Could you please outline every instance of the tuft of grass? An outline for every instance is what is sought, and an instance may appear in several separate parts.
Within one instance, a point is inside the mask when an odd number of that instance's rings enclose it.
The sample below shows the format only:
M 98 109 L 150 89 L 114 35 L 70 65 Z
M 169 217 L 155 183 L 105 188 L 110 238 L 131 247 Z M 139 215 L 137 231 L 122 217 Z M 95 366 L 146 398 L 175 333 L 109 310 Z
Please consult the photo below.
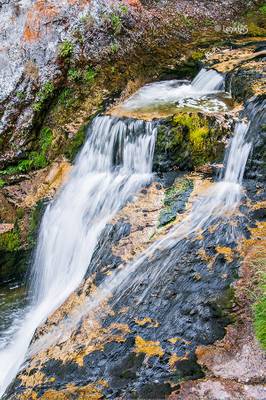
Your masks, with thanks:
M 16 97 L 21 100 L 25 100 L 26 96 L 26 93 L 22 91 L 18 91 L 16 94 Z

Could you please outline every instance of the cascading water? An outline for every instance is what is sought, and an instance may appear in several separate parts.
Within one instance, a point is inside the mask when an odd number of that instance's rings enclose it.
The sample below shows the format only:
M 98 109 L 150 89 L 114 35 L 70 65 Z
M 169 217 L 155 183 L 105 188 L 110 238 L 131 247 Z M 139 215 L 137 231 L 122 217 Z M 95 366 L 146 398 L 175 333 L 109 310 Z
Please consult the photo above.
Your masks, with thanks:
M 188 106 L 192 108 L 198 108 L 207 111 L 217 111 L 226 109 L 225 103 L 214 96 L 217 95 L 222 94 L 224 89 L 224 77 L 220 74 L 213 70 L 202 69 L 192 82 L 186 81 L 174 80 L 162 81 L 149 84 L 146 85 L 138 91 L 122 105 L 122 109 L 129 111 L 132 110 L 132 111 L 142 109 L 146 110 L 173 105 L 174 103 L 176 106 L 183 107 Z
M 94 120 L 84 147 L 77 160 L 68 182 L 47 209 L 42 221 L 31 281 L 33 300 L 23 319 L 16 321 L 14 334 L 9 342 L 0 352 L 0 396 L 2 396 L 23 363 L 36 328 L 77 288 L 87 272 L 90 273 L 90 261 L 98 239 L 106 224 L 129 199 L 144 185 L 150 182 L 152 178 L 151 172 L 156 133 L 152 128 L 152 124 L 139 121 L 121 120 L 108 117 L 99 117 Z M 148 285 L 141 295 L 139 301 L 147 294 L 169 266 L 168 255 L 155 269 L 152 260 L 156 260 L 157 250 L 168 249 L 170 254 L 172 249 L 177 249 L 185 237 L 189 238 L 199 229 L 206 229 L 219 216 L 223 217 L 228 211 L 232 212 L 238 207 L 241 197 L 241 183 L 247 158 L 251 147 L 245 140 L 248 124 L 238 124 L 230 149 L 224 180 L 216 184 L 213 189 L 197 202 L 189 216 L 179 225 L 170 231 L 165 238 L 155 243 L 135 261 L 105 279 L 93 296 L 88 298 L 85 305 L 60 326 L 35 342 L 29 350 L 29 355 L 54 343 L 63 335 L 68 334 L 81 318 L 98 305 L 101 300 L 111 295 L 115 304 L 126 292 L 137 290 L 143 280 L 148 277 Z M 184 91 L 189 91 L 187 97 L 191 96 L 192 90 L 199 99 L 203 94 L 220 90 L 223 85 L 223 78 L 218 74 L 203 70 L 191 85 L 184 85 Z M 179 93 L 179 99 L 187 95 Z
M 23 320 L 16 322 L 17 331 L 5 348 L 0 351 L 0 395 L 1 397 L 19 369 L 25 358 L 26 352 L 36 328 L 78 287 L 87 270 L 98 238 L 106 224 L 127 201 L 144 185 L 150 182 L 153 156 L 156 135 L 152 128 L 152 124 L 139 121 L 123 121 L 106 116 L 96 118 L 89 131 L 88 138 L 72 172 L 68 182 L 53 202 L 48 206 L 42 221 L 34 262 L 31 283 L 33 295 L 32 303 Z
M 32 347 L 30 353 L 32 355 L 59 342 L 67 340 L 83 318 L 87 316 L 100 305 L 102 301 L 109 298 L 112 306 L 119 305 L 123 297 L 132 298 L 138 290 L 137 301 L 140 305 L 144 298 L 149 295 L 159 279 L 161 280 L 171 266 L 182 252 L 184 243 L 190 241 L 201 231 L 206 232 L 210 226 L 222 220 L 228 224 L 227 234 L 233 239 L 237 233 L 229 226 L 230 221 L 240 205 L 242 196 L 242 181 L 246 163 L 253 143 L 247 141 L 247 136 L 249 124 L 243 122 L 237 124 L 228 154 L 224 178 L 216 184 L 199 199 L 195 203 L 190 213 L 181 223 L 176 226 L 162 239 L 156 242 L 133 262 L 125 266 L 104 281 L 93 295 L 65 321 L 35 342 Z M 146 288 L 143 290 L 143 282 L 146 282 Z

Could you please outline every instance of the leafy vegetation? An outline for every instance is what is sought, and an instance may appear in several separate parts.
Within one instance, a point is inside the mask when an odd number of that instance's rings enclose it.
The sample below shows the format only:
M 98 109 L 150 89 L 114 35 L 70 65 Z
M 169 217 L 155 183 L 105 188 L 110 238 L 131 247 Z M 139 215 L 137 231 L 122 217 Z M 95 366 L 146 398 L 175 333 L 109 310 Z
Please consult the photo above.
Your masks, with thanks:
M 39 112 L 42 110 L 47 100 L 53 96 L 55 89 L 53 82 L 47 81 L 37 95 L 37 100 L 33 105 L 33 107 L 34 111 Z
M 2 179 L 0 179 L 0 189 L 4 187 L 5 185 L 5 181 Z
M 266 259 L 265 258 L 261 259 L 257 259 L 256 265 L 259 269 L 258 274 L 258 291 L 255 302 L 253 306 L 253 323 L 256 337 L 261 344 L 262 348 L 266 350 Z
M 78 69 L 72 68 L 71 67 L 68 71 L 68 80 L 71 81 L 77 82 L 81 80 L 82 78 L 82 71 Z
M 24 173 L 29 171 L 46 167 L 48 164 L 47 153 L 49 149 L 53 139 L 53 135 L 52 131 L 48 128 L 43 128 L 40 133 L 39 146 L 38 151 L 34 151 L 30 152 L 28 158 L 20 161 L 17 165 L 8 167 L 4 170 L 0 171 L 0 176 L 12 175 L 19 173 Z
M 65 59 L 70 58 L 73 53 L 74 49 L 74 47 L 72 43 L 70 41 L 66 40 L 62 42 L 59 47 L 59 53 L 60 57 L 65 58 Z
M 110 48 L 111 48 L 111 52 L 114 54 L 118 52 L 119 48 L 119 44 L 115 42 L 112 42 Z
M 262 14 L 266 14 L 266 4 L 263 5 L 259 8 L 261 9 L 259 9 Z
M 18 249 L 20 246 L 20 240 L 19 233 L 14 229 L 13 231 L 7 232 L 0 235 L 0 251 L 7 251 L 12 252 L 18 250 Z
M 64 106 L 65 107 L 70 107 L 74 105 L 76 101 L 76 98 L 75 100 L 73 89 L 69 88 L 64 88 L 60 94 L 58 100 L 58 102 L 59 104 Z
M 97 74 L 97 73 L 91 66 L 89 67 L 88 67 L 84 74 L 84 79 L 87 83 L 91 83 L 93 81 Z
M 26 97 L 26 93 L 21 91 L 18 91 L 16 94 L 17 98 L 21 100 L 24 100 Z

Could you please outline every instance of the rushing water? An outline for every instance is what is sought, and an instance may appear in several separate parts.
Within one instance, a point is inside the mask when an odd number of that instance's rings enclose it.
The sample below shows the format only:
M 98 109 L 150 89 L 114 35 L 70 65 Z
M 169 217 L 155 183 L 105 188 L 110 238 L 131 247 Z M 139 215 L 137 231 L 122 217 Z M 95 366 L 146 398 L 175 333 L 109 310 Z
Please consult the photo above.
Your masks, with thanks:
M 2 396 L 24 362 L 32 338 L 36 329 L 78 286 L 88 270 L 91 258 L 99 237 L 105 226 L 125 203 L 144 185 L 152 180 L 152 164 L 156 133 L 152 128 L 152 124 L 141 121 L 125 120 L 105 116 L 96 118 L 88 133 L 88 138 L 77 160 L 68 182 L 47 209 L 42 221 L 32 272 L 31 281 L 32 303 L 24 313 L 24 317 L 15 321 L 11 337 L 4 348 L 0 351 L 0 396 Z M 223 216 L 230 212 L 234 212 L 239 205 L 241 198 L 241 184 L 246 163 L 251 146 L 245 139 L 248 125 L 244 123 L 238 125 L 230 148 L 224 179 L 195 204 L 190 215 L 164 238 L 154 244 L 134 262 L 126 266 L 105 280 L 98 289 L 93 298 L 89 298 L 84 306 L 63 326 L 58 327 L 46 337 L 42 337 L 31 347 L 29 355 L 59 339 L 67 325 L 68 332 L 77 324 L 81 317 L 85 315 L 103 299 L 114 293 L 114 301 L 118 301 L 125 292 L 136 290 L 145 276 L 149 278 L 149 284 L 141 296 L 143 298 L 168 267 L 167 259 L 157 268 L 152 269 L 152 263 L 147 263 L 147 270 L 141 268 L 147 259 L 156 258 L 156 251 L 163 248 L 170 250 L 178 245 L 181 240 L 200 229 L 206 229 L 217 216 Z M 182 91 L 194 91 L 194 95 L 199 97 L 223 88 L 223 78 L 215 72 L 202 71 L 189 88 L 186 84 Z M 162 98 L 167 93 L 157 93 L 157 97 Z
M 74 169 L 68 182 L 56 198 L 48 207 L 42 220 L 32 273 L 31 282 L 33 296 L 32 305 L 21 320 L 16 322 L 15 327 L 20 327 L 7 345 L 0 353 L 0 394 L 2 395 L 23 362 L 29 345 L 36 328 L 73 292 L 80 283 L 88 269 L 89 264 L 99 236 L 106 224 L 127 201 L 144 185 L 150 182 L 152 178 L 151 172 L 156 133 L 152 129 L 152 124 L 139 121 L 129 121 L 125 122 L 106 116 L 95 119 L 89 132 L 87 141 L 76 162 Z
M 151 112 L 155 110 L 159 111 L 160 110 L 168 109 L 172 112 L 177 108 L 185 108 L 196 109 L 204 111 L 213 112 L 222 111 L 227 109 L 226 103 L 224 102 L 222 97 L 224 94 L 224 77 L 220 74 L 213 70 L 208 70 L 202 69 L 192 82 L 187 81 L 173 80 L 155 82 L 144 86 L 138 91 L 121 106 L 126 111 L 134 111 Z
M 221 219 L 228 222 L 228 234 L 233 239 L 237 233 L 229 224 L 234 214 L 240 205 L 242 196 L 242 189 L 241 185 L 246 164 L 252 145 L 247 139 L 249 124 L 242 122 L 236 126 L 228 154 L 226 156 L 226 166 L 224 178 L 218 182 L 199 199 L 195 203 L 189 215 L 178 225 L 173 227 L 164 238 L 156 242 L 133 262 L 128 264 L 105 280 L 93 295 L 87 299 L 86 303 L 76 310 L 71 316 L 38 340 L 31 349 L 31 355 L 56 343 L 67 340 L 83 318 L 100 305 L 103 300 L 110 298 L 113 306 L 119 303 L 122 297 L 133 298 L 133 293 L 138 291 L 138 302 L 141 303 L 145 296 L 151 293 L 159 279 L 161 280 L 173 263 L 173 256 L 175 259 L 179 252 L 181 253 L 184 239 L 193 240 L 198 233 L 207 231 L 209 227 Z M 144 281 L 148 283 L 145 289 L 140 289 Z M 162 251 L 165 256 L 161 258 Z

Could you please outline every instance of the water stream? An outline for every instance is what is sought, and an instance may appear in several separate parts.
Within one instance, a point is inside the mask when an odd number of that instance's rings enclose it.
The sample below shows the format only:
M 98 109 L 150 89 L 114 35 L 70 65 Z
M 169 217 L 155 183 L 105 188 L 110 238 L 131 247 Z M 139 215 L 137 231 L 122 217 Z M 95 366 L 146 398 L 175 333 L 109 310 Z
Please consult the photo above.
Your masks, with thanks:
M 77 159 L 69 180 L 56 197 L 47 208 L 42 221 L 31 276 L 31 290 L 33 297 L 29 308 L 25 310 L 23 318 L 15 322 L 12 333 L 0 351 L 0 397 L 4 394 L 7 388 L 17 374 L 26 357 L 58 340 L 59 336 L 69 333 L 79 320 L 104 298 L 114 294 L 114 302 L 118 302 L 125 292 L 137 290 L 143 279 L 149 279 L 149 284 L 142 293 L 139 300 L 144 297 L 162 275 L 169 264 L 167 259 L 157 268 L 152 268 L 152 263 L 147 263 L 147 268 L 142 268 L 146 260 L 155 259 L 159 250 L 176 248 L 182 240 L 200 229 L 207 229 L 217 216 L 224 216 L 235 211 L 239 205 L 242 194 L 241 184 L 246 163 L 251 147 L 246 138 L 248 123 L 238 123 L 231 145 L 224 178 L 200 199 L 195 204 L 190 214 L 183 222 L 175 227 L 161 240 L 155 243 L 143 254 L 132 263 L 125 266 L 102 283 L 93 297 L 89 297 L 87 301 L 70 321 L 64 321 L 64 325 L 57 328 L 46 337 L 42 338 L 27 352 L 36 328 L 55 310 L 56 310 L 79 285 L 89 269 L 90 261 L 100 235 L 107 224 L 128 200 L 132 198 L 143 186 L 150 183 L 152 179 L 152 165 L 156 134 L 152 123 L 135 120 L 127 120 L 103 116 L 96 117 L 89 129 L 87 141 Z M 196 79 L 192 85 L 199 98 L 204 94 L 212 92 L 222 87 L 223 78 L 216 73 L 211 76 L 204 70 Z
M 76 162 L 74 169 L 68 182 L 47 209 L 42 220 L 36 252 L 31 275 L 31 291 L 33 295 L 32 303 L 28 310 L 24 310 L 24 316 L 10 328 L 11 341 L 5 334 L 6 346 L 0 352 L 0 395 L 2 396 L 6 388 L 15 376 L 24 360 L 26 352 L 36 328 L 75 290 L 82 280 L 87 270 L 98 239 L 107 222 L 111 220 L 120 208 L 144 185 L 149 183 L 152 178 L 152 163 L 156 134 L 152 128 L 152 124 L 139 121 L 128 121 L 124 122 L 115 118 L 104 116 L 95 119 L 88 133 L 88 138 Z M 14 335 L 14 325 L 16 331 Z

